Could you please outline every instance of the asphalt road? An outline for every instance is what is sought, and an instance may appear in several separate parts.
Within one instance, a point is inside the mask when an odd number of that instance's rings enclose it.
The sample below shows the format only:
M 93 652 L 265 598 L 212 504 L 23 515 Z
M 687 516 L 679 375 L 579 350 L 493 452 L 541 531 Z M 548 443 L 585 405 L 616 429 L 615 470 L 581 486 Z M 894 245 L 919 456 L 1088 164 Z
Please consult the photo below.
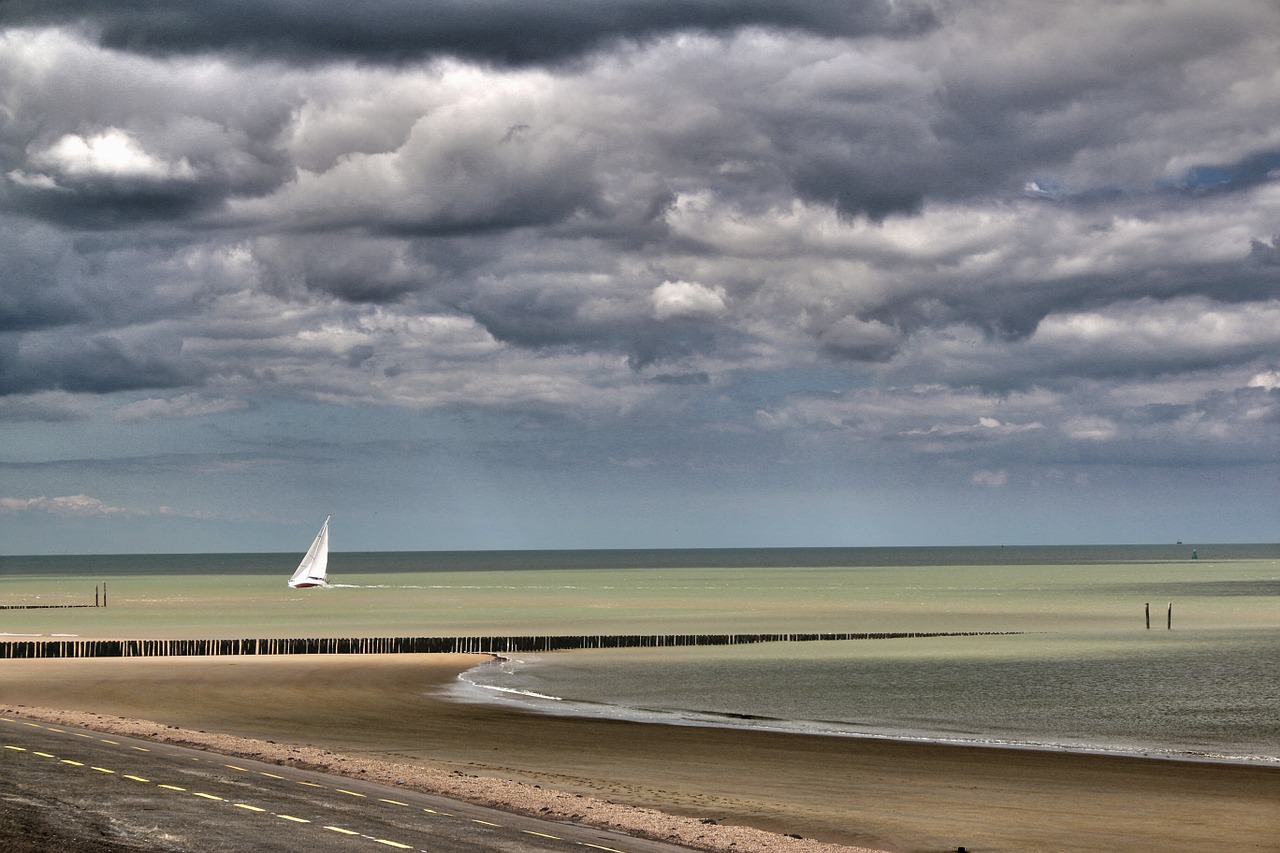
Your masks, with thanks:
M 0 849 L 8 853 L 122 853 L 141 850 L 192 853 L 225 853 L 260 850 L 305 853 L 358 853 L 399 850 L 462 853 L 482 851 L 676 853 L 684 848 L 571 824 L 542 821 L 396 788 L 163 744 L 6 717 L 0 719 Z

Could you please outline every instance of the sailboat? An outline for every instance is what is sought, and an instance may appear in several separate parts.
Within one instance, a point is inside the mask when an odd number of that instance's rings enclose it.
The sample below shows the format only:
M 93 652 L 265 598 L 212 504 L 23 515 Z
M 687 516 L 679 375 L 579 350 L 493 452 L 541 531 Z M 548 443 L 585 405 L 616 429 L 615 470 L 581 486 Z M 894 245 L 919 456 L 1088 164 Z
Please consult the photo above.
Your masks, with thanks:
M 325 587 L 329 585 L 327 581 L 327 567 L 329 552 L 329 516 L 325 521 L 288 583 L 291 588 Z

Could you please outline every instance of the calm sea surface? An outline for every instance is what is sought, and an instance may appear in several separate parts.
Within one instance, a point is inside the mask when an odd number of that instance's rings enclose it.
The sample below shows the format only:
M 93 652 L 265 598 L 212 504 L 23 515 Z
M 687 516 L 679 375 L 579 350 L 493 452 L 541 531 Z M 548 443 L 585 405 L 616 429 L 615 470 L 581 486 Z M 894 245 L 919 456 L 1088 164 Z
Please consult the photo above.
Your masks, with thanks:
M 512 703 L 546 712 L 822 733 L 1280 762 L 1280 545 L 1126 546 L 374 553 L 334 553 L 330 565 L 332 589 L 291 591 L 284 583 L 301 554 L 0 557 L 0 604 L 90 603 L 106 590 L 108 608 L 0 611 L 0 636 L 219 637 L 890 631 L 1018 631 L 1018 635 L 666 649 L 565 652 L 524 656 L 472 669 L 450 692 L 458 700 Z

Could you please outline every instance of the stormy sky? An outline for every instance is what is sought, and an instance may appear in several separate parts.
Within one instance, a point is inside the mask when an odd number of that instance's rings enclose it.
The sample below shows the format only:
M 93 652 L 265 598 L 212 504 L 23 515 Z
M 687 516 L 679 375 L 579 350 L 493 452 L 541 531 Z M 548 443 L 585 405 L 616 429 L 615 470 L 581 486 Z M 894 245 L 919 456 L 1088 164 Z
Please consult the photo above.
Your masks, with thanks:
M 1280 9 L 1272 0 L 1053 2 L 749 0 L 372 0 L 363 4 L 274 0 L 0 0 L 0 554 L 299 550 L 330 513 L 336 550 L 1275 541 L 1280 512 Z

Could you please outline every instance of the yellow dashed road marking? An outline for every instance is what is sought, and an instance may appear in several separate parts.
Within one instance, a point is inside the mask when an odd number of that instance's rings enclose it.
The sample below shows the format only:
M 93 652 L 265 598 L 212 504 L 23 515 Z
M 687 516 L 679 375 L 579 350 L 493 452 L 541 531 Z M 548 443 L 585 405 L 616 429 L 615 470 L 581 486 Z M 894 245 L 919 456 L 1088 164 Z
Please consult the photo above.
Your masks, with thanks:
M 44 727 L 49 731 L 60 733 L 67 733 L 63 730 L 58 728 L 50 727 Z
M 398 849 L 414 849 L 410 845 L 387 839 L 370 838 L 378 843 Z M 340 834 L 356 836 L 362 833 L 339 826 L 325 825 L 324 829 Z M 610 853 L 623 853 L 613 848 L 579 841 L 578 845 Z M 522 830 L 523 834 L 554 840 L 564 840 L 558 836 L 530 830 Z M 312 822 L 307 819 L 285 814 L 274 814 L 280 819 L 303 824 Z M 264 813 L 266 809 L 244 803 L 232 803 L 235 807 L 249 811 Z M 225 802 L 224 798 L 203 792 L 190 792 L 195 796 L 214 801 Z M 158 788 L 186 793 L 185 787 L 159 783 Z M 479 819 L 470 819 L 473 823 L 502 829 L 501 824 Z M 356 797 L 364 798 L 368 795 L 336 787 L 335 791 Z M 380 802 L 400 806 L 409 807 L 408 803 L 386 798 L 379 798 Z M 454 816 L 450 813 L 423 807 L 423 813 L 445 816 Z M 143 777 L 130 774 L 122 774 L 123 778 L 145 783 L 151 782 Z M 83 768 L 84 763 L 68 759 L 60 759 L 61 763 Z M 114 775 L 117 771 L 92 765 L 91 770 Z M 244 772 L 252 772 L 247 768 L 230 764 L 223 764 L 229 769 Z M 323 789 L 322 784 L 298 780 L 297 784 Z M 60 733 L 67 733 L 62 730 L 24 722 L 24 724 Z M 259 775 L 281 780 L 285 777 L 259 770 Z M 27 752 L 27 748 L 14 745 L 3 745 L 8 750 Z M 57 757 L 48 753 L 32 751 L 34 755 L 51 758 Z M 101 738 L 101 742 L 113 745 L 121 745 L 118 741 Z M 148 748 L 132 746 L 136 751 L 149 752 Z M 6 722 L 20 722 L 5 718 Z M 92 736 L 72 733 L 82 737 Z
M 92 739 L 92 735 L 81 733 L 73 733 L 75 736 L 80 737 L 87 739 Z

